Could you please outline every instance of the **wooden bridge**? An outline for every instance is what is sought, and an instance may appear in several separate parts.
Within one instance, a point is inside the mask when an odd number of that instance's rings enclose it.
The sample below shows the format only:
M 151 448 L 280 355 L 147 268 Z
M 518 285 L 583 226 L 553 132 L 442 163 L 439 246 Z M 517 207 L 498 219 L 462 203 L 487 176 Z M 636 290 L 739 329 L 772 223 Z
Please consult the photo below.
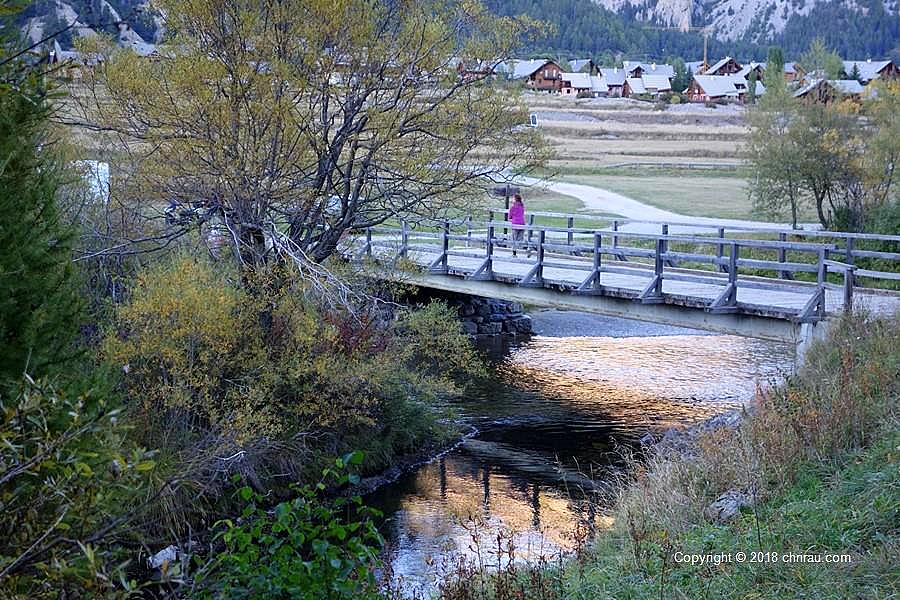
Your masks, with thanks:
M 601 314 L 799 344 L 797 353 L 802 355 L 808 342 L 826 328 L 816 326 L 855 305 L 880 314 L 900 310 L 900 292 L 872 288 L 874 282 L 900 282 L 900 252 L 883 251 L 883 244 L 900 244 L 900 236 L 811 231 L 741 229 L 683 223 L 653 223 L 659 233 L 645 233 L 648 225 L 581 215 L 531 213 L 518 241 L 512 238 L 513 226 L 491 212 L 483 223 L 468 219 L 457 221 L 401 223 L 399 227 L 370 228 L 351 248 L 354 259 L 371 258 L 383 266 L 405 265 L 413 269 L 387 268 L 384 273 L 424 287 L 517 301 L 535 305 L 582 310 Z

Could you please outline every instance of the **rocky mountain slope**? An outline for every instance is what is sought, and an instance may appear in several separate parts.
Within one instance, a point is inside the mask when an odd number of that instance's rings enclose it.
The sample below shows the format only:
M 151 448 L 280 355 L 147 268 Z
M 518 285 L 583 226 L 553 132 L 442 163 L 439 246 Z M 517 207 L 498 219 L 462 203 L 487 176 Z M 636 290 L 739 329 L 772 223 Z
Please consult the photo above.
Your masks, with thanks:
M 608 53 L 647 59 L 681 56 L 688 60 L 697 59 L 702 53 L 702 36 L 697 33 L 680 33 L 677 28 L 710 26 L 712 33 L 710 55 L 735 55 L 747 58 L 764 58 L 768 45 L 781 45 L 789 57 L 798 57 L 815 37 L 822 37 L 828 46 L 847 58 L 857 59 L 889 57 L 900 60 L 900 0 L 483 0 L 487 6 L 499 14 L 512 15 L 527 14 L 555 25 L 555 31 L 528 49 L 536 54 L 550 51 L 597 56 Z M 26 37 L 35 42 L 73 22 L 77 25 L 58 38 L 65 49 L 78 37 L 104 31 L 118 37 L 122 43 L 138 46 L 158 41 L 163 30 L 160 20 L 148 10 L 148 0 L 36 0 L 19 19 Z M 671 26 L 671 31 L 659 30 Z
M 696 26 L 710 26 L 717 39 L 733 41 L 748 37 L 753 41 L 760 42 L 775 39 L 784 33 L 789 21 L 799 22 L 809 17 L 817 8 L 836 8 L 863 17 L 879 10 L 872 2 L 859 2 L 855 0 L 594 0 L 598 5 L 617 13 L 627 12 L 639 21 L 647 21 L 662 25 L 681 27 Z M 881 7 L 886 14 L 898 15 L 899 0 L 884 0 Z
M 32 42 L 36 42 L 56 32 L 63 31 L 57 38 L 63 48 L 70 48 L 76 38 L 95 35 L 99 32 L 105 32 L 118 38 L 121 43 L 134 46 L 141 46 L 158 41 L 162 30 L 159 19 L 153 15 L 149 9 L 147 0 L 36 0 L 19 17 L 19 23 L 25 37 Z

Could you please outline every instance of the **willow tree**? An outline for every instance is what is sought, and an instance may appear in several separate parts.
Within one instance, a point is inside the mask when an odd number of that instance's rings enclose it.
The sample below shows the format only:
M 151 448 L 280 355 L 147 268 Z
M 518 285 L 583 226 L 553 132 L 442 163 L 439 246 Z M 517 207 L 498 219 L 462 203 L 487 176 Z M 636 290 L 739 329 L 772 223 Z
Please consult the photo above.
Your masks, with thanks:
M 158 6 L 169 36 L 155 57 L 140 57 L 132 51 L 96 42 L 89 50 L 102 60 L 86 72 L 76 94 L 81 110 L 73 122 L 106 133 L 128 165 L 126 197 L 148 217 L 159 217 L 164 208 L 224 224 L 235 255 L 246 264 L 260 264 L 285 245 L 318 262 L 333 254 L 347 231 L 377 225 L 399 215 L 437 215 L 466 202 L 485 180 L 542 162 L 544 150 L 537 132 L 526 127 L 527 114 L 516 92 L 492 84 L 490 72 L 535 30 L 535 22 L 492 16 L 475 0 L 159 0 Z M 161 225 L 146 236 L 155 239 L 176 232 Z M 459 61 L 478 67 L 461 74 Z

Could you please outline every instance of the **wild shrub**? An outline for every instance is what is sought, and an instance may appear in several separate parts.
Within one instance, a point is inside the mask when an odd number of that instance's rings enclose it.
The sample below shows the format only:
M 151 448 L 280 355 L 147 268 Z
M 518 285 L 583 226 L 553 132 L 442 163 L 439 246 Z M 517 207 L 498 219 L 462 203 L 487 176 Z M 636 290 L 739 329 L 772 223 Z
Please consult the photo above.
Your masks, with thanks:
M 130 588 L 124 575 L 129 557 L 117 542 L 130 539 L 128 525 L 140 512 L 147 473 L 155 467 L 152 454 L 130 446 L 126 440 L 127 430 L 109 387 L 101 384 L 102 375 L 88 382 L 59 387 L 47 381 L 35 381 L 27 377 L 18 385 L 0 391 L 0 437 L 3 441 L 0 472 L 0 591 L 21 597 L 36 598 L 71 593 L 101 596 Z
M 321 598 L 350 599 L 380 598 L 375 573 L 383 541 L 372 520 L 380 514 L 362 504 L 360 496 L 325 499 L 322 494 L 327 488 L 344 486 L 357 480 L 345 471 L 349 466 L 362 464 L 362 452 L 355 452 L 335 460 L 334 466 L 323 471 L 322 480 L 315 486 L 293 486 L 294 498 L 267 510 L 264 498 L 247 485 L 239 488 L 236 493 L 245 506 L 238 521 L 229 519 L 218 522 L 215 541 L 224 546 L 201 565 L 194 575 L 194 598 L 255 598 L 266 597 L 317 600 Z
M 244 272 L 186 254 L 148 268 L 139 276 L 127 302 L 117 309 L 115 326 L 103 345 L 106 358 L 124 370 L 123 383 L 140 441 L 160 447 L 161 475 L 177 471 L 184 477 L 180 494 L 167 497 L 166 520 L 173 527 L 186 520 L 183 511 L 203 511 L 202 497 L 217 498 L 228 488 L 228 474 L 239 473 L 260 489 L 310 477 L 321 467 L 321 457 L 337 455 L 357 447 L 371 452 L 370 469 L 381 468 L 400 452 L 419 451 L 440 436 L 436 408 L 438 396 L 453 391 L 451 375 L 476 369 L 477 358 L 462 331 L 445 307 L 431 306 L 418 311 L 343 310 L 323 305 L 296 279 L 279 272 Z

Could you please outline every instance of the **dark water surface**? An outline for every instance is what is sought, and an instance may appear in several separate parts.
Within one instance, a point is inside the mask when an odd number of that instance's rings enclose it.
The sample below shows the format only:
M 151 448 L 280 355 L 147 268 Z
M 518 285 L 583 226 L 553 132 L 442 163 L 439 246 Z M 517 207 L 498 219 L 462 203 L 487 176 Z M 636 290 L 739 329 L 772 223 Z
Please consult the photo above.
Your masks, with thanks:
M 749 402 L 759 385 L 768 385 L 790 370 L 794 348 L 779 344 L 575 313 L 545 311 L 535 315 L 536 335 L 529 340 L 511 344 L 501 342 L 485 348 L 491 360 L 492 376 L 477 383 L 453 409 L 478 432 L 452 452 L 370 495 L 368 502 L 386 513 L 382 531 L 389 543 L 386 559 L 395 582 L 401 579 L 407 592 L 428 593 L 442 578 L 458 556 L 473 556 L 472 525 L 479 524 L 481 545 L 496 544 L 496 533 L 501 530 L 514 537 L 519 557 L 549 556 L 574 544 L 574 533 L 586 526 L 608 526 L 610 519 L 584 499 L 583 489 L 590 489 L 604 467 L 615 463 L 618 445 L 635 445 L 645 433 L 693 423 Z

